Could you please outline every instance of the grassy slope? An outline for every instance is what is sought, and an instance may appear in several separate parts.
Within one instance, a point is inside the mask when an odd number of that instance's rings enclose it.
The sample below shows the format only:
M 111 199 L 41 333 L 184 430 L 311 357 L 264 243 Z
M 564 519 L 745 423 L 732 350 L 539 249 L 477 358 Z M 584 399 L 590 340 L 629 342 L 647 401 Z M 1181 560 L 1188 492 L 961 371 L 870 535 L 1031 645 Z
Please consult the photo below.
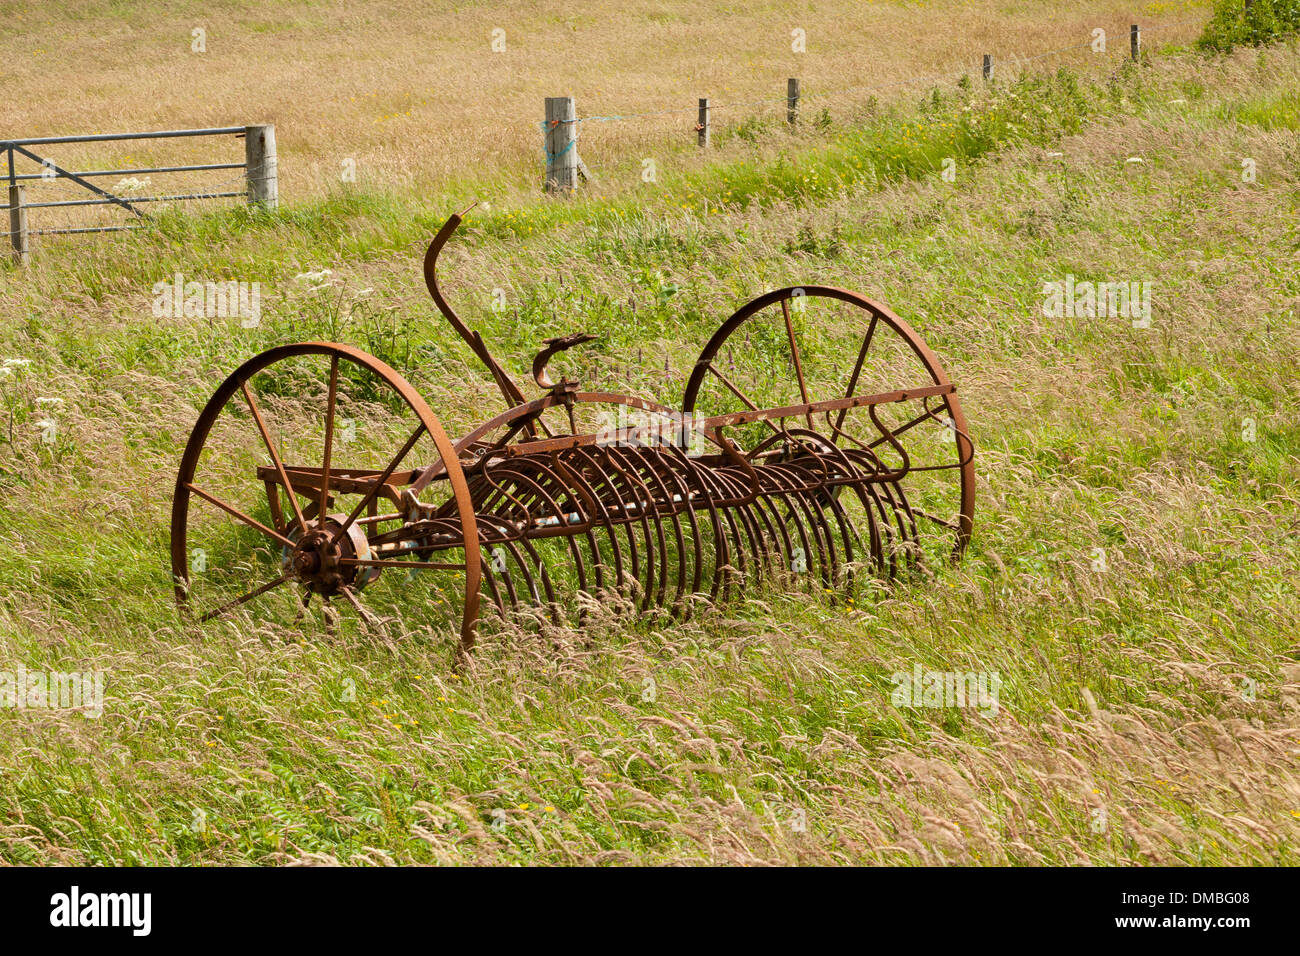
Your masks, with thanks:
M 1282 49 L 1211 63 L 1178 55 L 1095 84 L 1035 83 L 1008 94 L 947 97 L 863 131 L 839 126 L 797 139 L 759 127 L 744 159 L 570 206 L 500 205 L 479 217 L 449 259 L 446 286 L 516 366 L 535 346 L 536 332 L 495 320 L 487 307 L 492 288 L 507 288 L 526 320 L 550 315 L 647 350 L 646 369 L 623 370 L 628 388 L 671 398 L 687 367 L 720 316 L 762 288 L 814 279 L 875 293 L 917 324 L 962 387 L 980 453 L 976 541 L 965 564 L 894 588 L 852 613 L 801 598 L 764 595 L 683 626 L 649 622 L 494 641 L 462 679 L 448 672 L 450 636 L 413 613 L 374 632 L 350 623 L 334 638 L 251 617 L 183 632 L 171 607 L 165 561 L 170 484 L 182 441 L 217 376 L 272 342 L 328 335 L 375 349 L 403 365 L 455 432 L 479 418 L 487 386 L 420 299 L 419 242 L 448 206 L 395 195 L 337 195 L 270 221 L 177 220 L 78 257 L 49 255 L 0 290 L 0 355 L 33 359 L 0 393 L 0 661 L 110 671 L 105 717 L 0 713 L 0 860 L 81 862 L 478 861 L 1296 862 L 1300 809 L 1297 744 L 1297 394 L 1297 53 Z M 148 319 L 148 287 L 171 270 L 268 282 L 273 303 L 259 330 Z M 1134 330 L 1123 320 L 1042 318 L 1040 284 L 1063 276 L 1156 281 L 1154 328 Z M 999 716 L 892 708 L 889 675 L 918 663 L 931 669 L 998 670 L 1005 681 Z M 52 449 L 36 439 L 37 397 L 63 396 L 63 439 Z M 295 271 L 335 268 L 338 288 L 318 296 L 292 290 Z M 944 154 L 963 160 L 951 185 L 932 172 Z M 1258 183 L 1240 183 L 1241 157 L 1257 160 Z M 1257 421 L 1257 441 L 1241 440 L 1246 417 Z

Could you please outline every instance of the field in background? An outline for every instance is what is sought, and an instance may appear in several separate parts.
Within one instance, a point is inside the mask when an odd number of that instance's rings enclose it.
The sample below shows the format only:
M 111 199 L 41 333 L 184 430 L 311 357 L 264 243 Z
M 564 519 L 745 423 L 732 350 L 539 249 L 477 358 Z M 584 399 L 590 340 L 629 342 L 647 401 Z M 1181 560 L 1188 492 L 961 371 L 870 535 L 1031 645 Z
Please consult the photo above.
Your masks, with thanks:
M 499 167 L 484 132 L 462 182 L 446 150 L 417 165 L 436 193 L 386 180 L 343 192 L 328 186 L 334 128 L 360 126 L 322 93 L 301 120 L 274 115 L 289 164 L 320 163 L 319 193 L 289 202 L 278 216 L 165 217 L 153 231 L 89 242 L 43 243 L 28 270 L 0 269 L 0 359 L 25 359 L 0 380 L 0 665 L 107 671 L 104 716 L 0 709 L 0 860 L 19 862 L 759 862 L 1296 864 L 1300 855 L 1300 597 L 1300 432 L 1295 423 L 1300 287 L 1300 53 L 1285 46 L 1212 60 L 1180 51 L 983 89 L 918 90 L 895 105 L 789 134 L 780 115 L 732 133 L 722 149 L 644 183 L 633 175 L 573 203 L 545 203 L 523 186 L 512 149 L 526 150 L 535 104 L 567 67 L 552 59 L 514 106 L 526 126 Z M 842 285 L 882 299 L 919 328 L 961 387 L 977 448 L 976 535 L 965 563 L 891 586 L 855 610 L 767 591 L 684 625 L 656 619 L 506 635 L 483 645 L 469 674 L 450 673 L 451 635 L 413 592 L 408 613 L 374 628 L 348 619 L 337 636 L 252 614 L 198 628 L 182 627 L 173 608 L 166 559 L 171 488 L 184 439 L 215 383 L 246 357 L 282 341 L 327 338 L 358 344 L 402 368 L 454 434 L 498 407 L 490 382 L 426 302 L 418 271 L 425 242 L 456 200 L 495 188 L 446 253 L 445 291 L 518 373 L 538 346 L 542 323 L 601 333 L 583 373 L 672 403 L 703 341 L 733 308 L 766 289 L 801 282 Z M 1043 21 L 1049 5 L 935 4 L 823 9 L 826 25 L 877 16 L 878 70 L 985 48 L 952 25 Z M 694 98 L 697 72 L 658 69 L 653 51 L 624 42 L 649 31 L 597 17 L 567 42 L 586 50 L 603 38 L 600 111 L 643 105 L 622 78 L 653 71 L 665 92 Z M 152 317 L 152 284 L 174 274 L 264 283 L 262 324 Z M 1120 319 L 1043 316 L 1042 283 L 1067 277 L 1154 283 L 1151 328 Z M 1000 673 L 999 710 L 896 707 L 893 674 L 923 669 Z M 351 46 L 303 20 L 300 81 L 358 82 Z M 390 150 L 442 140 L 443 127 L 417 109 L 404 127 L 369 133 Z M 1038 38 L 1062 46 L 1099 8 L 1128 23 L 1121 6 L 1070 4 Z M 364 51 L 392 73 L 425 38 L 395 27 Z M 181 124 L 160 105 L 125 98 L 113 127 Z M 741 13 L 692 17 L 750 43 Z M 675 25 L 681 60 L 703 71 L 717 45 L 689 52 L 685 25 Z M 42 133 L 86 115 L 59 98 Z M 115 85 L 124 84 L 106 48 L 85 55 Z M 231 67 L 214 89 L 255 89 Z M 784 77 L 785 13 L 771 70 Z M 490 310 L 496 288 L 512 305 L 504 316 Z M 313 64 L 336 42 L 336 70 Z M 938 174 L 945 156 L 957 159 L 953 183 Z M 810 53 L 800 75 L 824 68 Z
M 613 4 L 561 11 L 543 2 L 456 7 L 396 0 L 382 3 L 212 2 L 200 17 L 156 0 L 38 4 L 0 1 L 0 84 L 6 92 L 2 126 L 8 135 L 27 137 L 276 123 L 284 199 L 314 198 L 338 188 L 345 161 L 354 162 L 358 187 L 404 194 L 475 182 L 490 199 L 538 190 L 544 170 L 540 128 L 544 96 L 575 95 L 579 116 L 677 111 L 582 125 L 580 151 L 605 188 L 637 181 L 643 157 L 685 152 L 675 163 L 699 163 L 689 151 L 698 97 L 711 97 L 718 127 L 784 116 L 786 77 L 801 77 L 808 120 L 824 109 L 842 121 L 880 100 L 923 92 L 931 83 L 914 79 L 979 71 L 982 54 L 992 53 L 1001 72 L 1026 56 L 1073 47 L 1045 62 L 1092 68 L 1127 56 L 1129 23 L 1143 22 L 1149 43 L 1188 42 L 1209 14 L 1206 0 L 1130 2 L 1087 0 L 999 3 L 987 0 L 891 4 L 833 0 L 814 9 L 743 5 L 700 14 L 693 2 L 675 0 L 636 10 Z M 67 168 L 110 168 L 242 160 L 242 143 L 191 140 L 49 147 L 50 156 Z M 151 177 L 171 193 L 230 189 L 227 172 Z M 33 210 L 45 226 L 118 222 L 121 212 Z M 81 198 L 76 187 L 38 182 L 28 187 L 43 199 Z M 1095 55 L 1087 46 L 1097 26 L 1108 32 L 1108 56 Z M 792 52 L 793 29 L 806 31 L 808 53 Z M 203 29 L 206 53 L 192 52 L 194 29 Z M 492 52 L 492 31 L 504 30 L 505 52 Z M 196 209 L 230 202 L 201 201 Z

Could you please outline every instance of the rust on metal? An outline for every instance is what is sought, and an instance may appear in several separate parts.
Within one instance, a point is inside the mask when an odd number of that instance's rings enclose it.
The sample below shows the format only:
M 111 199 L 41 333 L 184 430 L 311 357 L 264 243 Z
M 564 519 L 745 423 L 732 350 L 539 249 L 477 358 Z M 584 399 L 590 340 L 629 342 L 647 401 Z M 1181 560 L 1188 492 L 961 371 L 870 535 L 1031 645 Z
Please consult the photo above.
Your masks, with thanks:
M 462 652 L 473 646 L 484 600 L 505 618 L 528 607 L 559 618 L 580 596 L 616 592 L 643 612 L 657 608 L 685 617 L 701 602 L 727 601 L 767 579 L 850 596 L 863 575 L 886 579 L 922 564 L 933 538 L 954 558 L 968 545 L 973 523 L 974 449 L 956 391 L 933 351 L 907 323 L 881 304 L 838 287 L 806 286 L 773 290 L 740 307 L 703 347 L 676 406 L 618 392 L 585 390 L 567 376 L 553 382 L 547 364 L 560 353 L 596 340 L 583 332 L 546 338 L 530 369 L 542 396 L 529 400 L 475 330 L 456 314 L 437 287 L 436 259 L 462 218 L 454 214 L 433 238 L 424 260 L 424 277 L 435 305 L 488 371 L 507 407 L 453 441 L 413 385 L 386 363 L 350 346 L 320 341 L 280 346 L 248 360 L 225 380 L 199 415 L 182 459 L 173 500 L 171 553 L 177 600 L 203 620 L 218 617 L 287 586 L 298 590 L 298 620 L 313 596 L 323 602 L 328 623 L 336 598 L 374 621 L 359 596 L 386 572 L 427 573 L 455 593 Z M 407 419 L 369 468 L 349 465 L 340 441 L 360 381 L 369 407 L 401 408 Z M 317 361 L 324 414 L 274 428 L 267 412 L 284 407 L 288 366 Z M 215 538 L 234 553 L 210 556 L 221 568 L 222 593 L 200 600 L 200 576 L 193 568 L 199 506 L 234 529 Z M 816 359 L 836 372 L 830 387 L 809 363 L 810 301 L 844 311 L 854 336 Z M 758 341 L 789 354 L 745 379 L 735 363 L 761 351 Z M 245 473 L 225 463 L 238 428 L 260 459 Z M 317 449 L 318 462 L 285 461 L 290 438 Z M 426 463 L 406 461 L 422 439 L 431 443 Z M 769 384 L 790 378 L 780 401 Z

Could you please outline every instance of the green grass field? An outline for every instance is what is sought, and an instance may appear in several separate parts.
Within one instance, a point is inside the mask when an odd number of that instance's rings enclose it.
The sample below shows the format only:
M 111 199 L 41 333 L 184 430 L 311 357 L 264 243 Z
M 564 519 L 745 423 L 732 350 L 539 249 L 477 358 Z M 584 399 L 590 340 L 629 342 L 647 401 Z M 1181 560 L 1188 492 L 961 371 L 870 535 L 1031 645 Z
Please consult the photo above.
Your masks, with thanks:
M 0 669 L 105 671 L 104 714 L 0 708 L 0 862 L 73 864 L 491 863 L 1300 864 L 1300 558 L 1300 323 L 1300 50 L 1285 44 L 1213 57 L 1169 46 L 1136 63 L 1037 72 L 907 95 L 788 131 L 780 117 L 725 126 L 715 159 L 665 147 L 657 183 L 611 173 L 574 201 L 547 201 L 486 168 L 435 194 L 348 187 L 268 213 L 165 214 L 147 231 L 99 240 L 44 241 L 29 268 L 0 268 L 0 468 Z M 326 338 L 372 351 L 410 378 L 454 436 L 503 408 L 490 380 L 426 300 L 418 267 L 426 242 L 444 217 L 474 197 L 484 200 L 445 254 L 443 288 L 509 366 L 523 372 L 547 328 L 601 334 L 576 369 L 609 385 L 674 404 L 700 348 L 724 317 L 763 290 L 801 283 L 839 285 L 879 298 L 918 328 L 959 385 L 977 449 L 976 531 L 965 561 L 869 590 L 854 606 L 768 588 L 689 620 L 600 618 L 586 627 L 491 627 L 466 670 L 454 673 L 445 593 L 421 584 L 395 593 L 375 626 L 347 614 L 336 633 L 270 608 L 200 625 L 184 624 L 174 607 L 168 553 L 172 484 L 188 432 L 215 385 L 246 358 L 281 342 Z M 262 321 L 154 318 L 151 287 L 174 275 L 262 282 Z M 915 668 L 998 673 L 998 711 L 894 706 L 892 675 Z M 1044 282 L 1150 281 L 1153 321 L 1043 315 Z

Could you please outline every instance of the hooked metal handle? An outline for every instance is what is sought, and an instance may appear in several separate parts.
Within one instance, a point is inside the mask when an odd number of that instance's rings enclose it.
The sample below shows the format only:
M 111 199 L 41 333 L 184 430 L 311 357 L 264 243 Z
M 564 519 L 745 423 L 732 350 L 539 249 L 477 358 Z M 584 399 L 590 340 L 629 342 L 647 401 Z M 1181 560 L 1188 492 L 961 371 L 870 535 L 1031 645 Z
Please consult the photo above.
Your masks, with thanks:
M 549 377 L 546 371 L 546 366 L 550 358 L 557 353 L 591 341 L 597 340 L 599 336 L 587 333 L 576 333 L 544 340 L 545 346 L 534 359 L 532 365 L 532 371 L 534 379 L 539 386 L 545 389 L 553 389 L 557 387 Z M 576 384 L 565 380 L 560 383 L 560 386 Z

